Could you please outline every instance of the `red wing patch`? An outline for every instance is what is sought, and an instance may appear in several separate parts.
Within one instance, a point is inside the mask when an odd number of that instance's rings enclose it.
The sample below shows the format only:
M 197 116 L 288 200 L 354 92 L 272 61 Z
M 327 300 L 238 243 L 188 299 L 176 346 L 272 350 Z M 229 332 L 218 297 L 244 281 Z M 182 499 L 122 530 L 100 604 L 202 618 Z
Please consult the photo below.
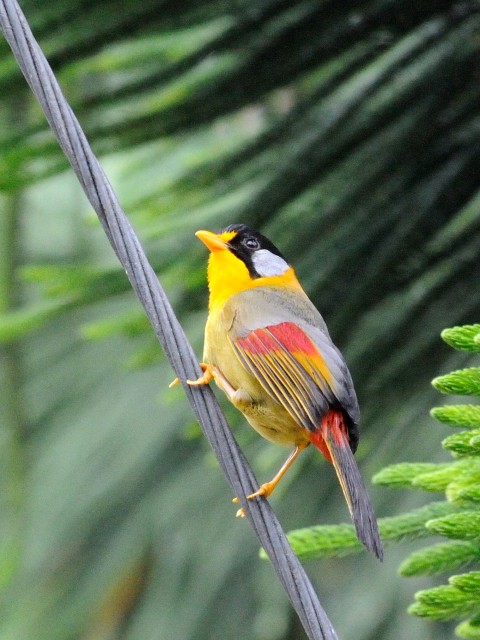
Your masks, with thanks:
M 293 353 L 297 351 L 312 356 L 319 355 L 315 346 L 308 336 L 295 324 L 290 322 L 283 323 L 269 326 L 264 329 L 259 329 L 250 333 L 246 338 L 237 340 L 242 345 L 245 341 L 249 341 L 252 336 L 263 332 L 264 338 L 262 342 L 256 342 L 257 353 L 264 353 L 271 349 L 277 349 L 281 346 Z
M 311 339 L 299 326 L 291 321 L 254 330 L 243 338 L 239 338 L 233 343 L 236 351 L 245 367 L 259 380 L 269 394 L 287 410 L 298 423 L 313 433 L 318 429 L 321 419 L 335 398 L 331 388 L 332 376 L 324 359 Z

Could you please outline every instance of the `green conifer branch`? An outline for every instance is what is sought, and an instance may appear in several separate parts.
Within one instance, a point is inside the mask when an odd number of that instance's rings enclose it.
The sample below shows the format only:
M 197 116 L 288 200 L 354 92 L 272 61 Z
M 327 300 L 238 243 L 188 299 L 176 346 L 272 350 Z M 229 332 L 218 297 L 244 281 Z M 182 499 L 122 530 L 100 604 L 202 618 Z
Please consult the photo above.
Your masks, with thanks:
M 449 620 L 458 618 L 462 616 L 476 614 L 480 607 L 480 600 L 478 596 L 462 591 L 451 585 L 443 585 L 438 587 L 426 590 L 420 591 L 416 594 L 416 602 L 409 607 L 408 612 L 419 616 L 439 620 Z
M 421 489 L 425 491 L 436 492 L 441 492 L 445 491 L 449 484 L 458 477 L 461 473 L 466 472 L 471 469 L 471 461 L 462 461 L 447 463 L 402 463 L 390 466 L 383 469 L 372 478 L 372 483 L 392 488 Z
M 385 468 L 373 476 L 372 483 L 392 488 L 415 488 L 414 483 L 418 476 L 430 472 L 434 472 L 438 469 L 439 465 L 434 463 L 399 463 Z M 450 467 L 451 463 L 444 465 Z
M 480 367 L 472 367 L 466 369 L 458 370 L 448 374 L 435 378 L 432 382 L 433 387 L 442 393 L 456 395 L 480 395 Z
M 460 433 L 456 433 L 448 437 L 442 441 L 442 445 L 445 449 L 450 451 L 457 456 L 470 456 L 480 453 L 480 429 L 473 429 L 475 430 L 465 431 Z
M 426 528 L 434 534 L 441 535 L 445 537 L 461 540 L 476 540 L 480 539 L 480 511 L 464 511 L 460 513 L 451 514 L 447 516 L 430 520 L 425 524 Z
M 419 476 L 412 481 L 412 487 L 425 488 L 425 476 L 449 479 L 445 487 L 446 496 L 449 502 L 458 506 L 461 511 L 430 520 L 425 525 L 428 530 L 452 540 L 411 554 L 401 566 L 399 571 L 404 575 L 431 574 L 446 571 L 451 571 L 480 559 L 480 405 L 451 405 L 433 409 L 430 414 L 443 423 L 470 429 L 449 436 L 441 444 L 459 460 L 451 466 Z M 411 614 L 438 620 L 447 620 L 469 616 L 457 626 L 456 633 L 459 637 L 480 640 L 480 571 L 461 575 L 451 576 L 447 585 L 421 591 L 416 594 L 414 604 L 408 609 Z M 436 378 L 432 385 L 443 393 L 470 395 L 480 395 L 480 369 L 475 367 L 458 371 Z M 454 348 L 476 353 L 480 352 L 480 324 L 444 330 L 441 337 Z
M 448 582 L 457 588 L 462 591 L 466 591 L 478 594 L 480 593 L 480 571 L 473 571 L 466 574 L 456 576 L 452 576 Z
M 430 413 L 432 417 L 445 424 L 456 427 L 469 428 L 480 428 L 480 405 L 449 405 L 433 408 Z
M 469 640 L 480 640 L 480 620 L 477 616 L 471 619 L 463 622 L 456 627 L 455 631 L 456 635 L 462 638 Z
M 459 350 L 465 350 L 471 352 L 480 352 L 480 324 L 474 324 L 472 325 L 466 325 L 459 327 L 447 328 L 441 332 L 441 336 L 444 341 L 452 347 Z
M 444 492 L 452 482 L 465 472 L 467 472 L 469 463 L 470 462 L 462 461 L 452 463 L 440 464 L 436 465 L 437 470 L 428 473 L 420 474 L 412 481 L 412 488 L 433 492 Z
M 433 575 L 447 571 L 455 570 L 469 563 L 480 559 L 480 545 L 473 542 L 455 540 L 450 542 L 440 543 L 413 553 L 400 565 L 399 570 L 400 574 L 406 576 Z
M 457 481 L 453 482 L 448 486 L 446 491 L 447 499 L 452 502 L 467 508 L 472 508 L 472 506 L 480 507 L 480 478 L 478 473 L 473 473 L 462 478 L 462 477 Z

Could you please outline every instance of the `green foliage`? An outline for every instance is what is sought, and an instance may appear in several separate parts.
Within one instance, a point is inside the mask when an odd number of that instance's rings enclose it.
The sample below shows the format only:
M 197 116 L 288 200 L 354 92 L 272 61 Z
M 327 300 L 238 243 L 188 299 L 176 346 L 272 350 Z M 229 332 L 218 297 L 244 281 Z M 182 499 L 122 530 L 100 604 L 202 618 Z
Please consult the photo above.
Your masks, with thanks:
M 457 633 L 460 637 L 472 640 L 478 640 L 480 637 L 480 617 L 477 616 L 458 625 L 457 629 Z
M 478 611 L 479 605 L 479 600 L 478 595 L 463 591 L 451 585 L 448 585 L 421 591 L 416 594 L 417 601 L 409 607 L 409 613 L 434 620 L 446 620 L 457 619 Z M 461 635 L 461 627 L 457 627 L 457 634 L 461 637 L 466 637 Z
M 434 408 L 432 415 L 452 426 L 471 426 L 469 430 L 456 433 L 444 439 L 441 445 L 457 459 L 454 463 L 401 463 L 387 467 L 373 477 L 374 483 L 391 488 L 403 488 L 446 493 L 447 502 L 436 502 L 408 514 L 387 519 L 379 518 L 379 526 L 382 537 L 386 542 L 412 537 L 424 537 L 433 534 L 451 539 L 414 552 L 399 566 L 400 574 L 406 576 L 429 576 L 454 571 L 469 565 L 476 565 L 480 560 L 480 430 L 477 426 L 478 407 L 470 405 Z M 463 638 L 480 638 L 480 625 L 477 616 L 480 610 L 480 572 L 450 576 L 449 585 L 418 591 L 414 605 L 409 606 L 409 612 L 418 616 L 436 620 L 449 620 L 467 617 L 471 618 L 457 626 L 456 633 Z M 303 558 L 320 557 L 334 553 L 341 554 L 359 549 L 360 545 L 355 545 L 352 531 L 343 527 L 319 527 L 291 532 L 290 538 L 294 547 Z M 469 395 L 480 395 L 480 368 L 471 367 L 435 379 L 432 384 L 441 392 Z M 478 349 L 475 341 L 480 324 L 444 330 L 441 335 L 452 347 L 476 353 Z
M 480 512 L 472 511 L 464 511 L 464 512 L 434 519 L 427 522 L 426 526 L 432 533 L 455 539 L 464 540 L 475 539 L 480 538 Z
M 448 483 L 451 477 L 456 475 L 456 470 L 455 465 L 449 464 L 440 465 L 433 463 L 401 463 L 396 465 L 392 465 L 382 470 L 374 476 L 373 481 L 377 484 L 393 488 L 418 488 L 420 482 L 423 489 L 433 491 L 442 491 Z
M 475 324 L 473 325 L 465 325 L 461 327 L 457 327 L 446 329 L 441 332 L 441 336 L 444 341 L 455 349 L 471 352 L 480 352 L 480 344 L 478 340 L 480 336 L 480 324 Z
M 401 565 L 399 569 L 400 573 L 405 576 L 433 575 L 457 569 L 475 561 L 480 558 L 480 545 L 461 541 L 451 541 L 453 542 L 441 543 L 420 551 L 412 553 Z
M 432 382 L 433 386 L 439 391 L 445 394 L 472 395 L 480 395 L 480 368 L 476 367 L 457 371 L 435 378 Z
M 474 455 L 479 451 L 479 438 L 480 430 L 476 429 L 471 431 L 452 435 L 443 440 L 442 445 L 444 448 L 459 456 L 471 454 Z
M 470 428 L 480 427 L 480 406 L 476 405 L 448 405 L 440 407 L 436 407 L 431 410 L 431 415 L 439 421 L 453 427 Z

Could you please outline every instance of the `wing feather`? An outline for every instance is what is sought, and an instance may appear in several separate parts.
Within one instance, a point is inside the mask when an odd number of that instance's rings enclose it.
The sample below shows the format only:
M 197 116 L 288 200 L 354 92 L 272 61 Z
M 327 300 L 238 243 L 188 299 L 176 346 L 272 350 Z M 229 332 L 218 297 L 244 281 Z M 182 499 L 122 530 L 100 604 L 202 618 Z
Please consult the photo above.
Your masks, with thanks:
M 231 341 L 238 356 L 244 365 L 261 383 L 269 394 L 278 402 L 306 429 L 313 432 L 317 430 L 320 421 L 330 405 L 336 401 L 327 378 L 331 378 L 327 365 L 312 341 L 300 327 L 294 323 L 288 322 L 253 330 L 244 337 Z
M 258 379 L 270 396 L 284 407 L 300 425 L 313 432 L 317 430 L 322 418 L 331 406 L 341 407 L 346 416 L 351 448 L 355 450 L 358 440 L 359 408 L 352 380 L 343 356 L 332 341 L 322 317 L 307 296 L 301 292 L 272 287 L 256 287 L 233 296 L 226 304 L 222 312 L 222 322 L 236 354 L 247 370 Z
M 234 348 L 247 369 L 256 377 L 275 400 L 280 404 L 301 424 L 305 424 L 305 406 L 307 398 L 304 394 L 303 400 L 287 370 L 281 365 L 273 353 L 267 351 L 269 342 L 268 330 L 262 329 L 250 333 L 247 337 L 234 343 Z

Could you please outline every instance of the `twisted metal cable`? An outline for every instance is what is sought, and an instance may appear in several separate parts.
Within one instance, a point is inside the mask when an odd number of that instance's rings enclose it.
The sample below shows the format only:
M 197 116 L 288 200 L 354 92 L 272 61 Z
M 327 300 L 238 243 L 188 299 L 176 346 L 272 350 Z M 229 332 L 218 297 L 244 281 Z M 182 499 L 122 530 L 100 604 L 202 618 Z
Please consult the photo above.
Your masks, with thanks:
M 175 372 L 182 381 L 198 377 L 201 373 L 194 353 L 153 270 L 148 261 L 138 239 L 124 213 L 106 176 L 91 149 L 81 127 L 66 100 L 47 61 L 32 34 L 28 24 L 16 0 L 0 0 L 0 23 L 4 34 L 30 87 L 37 98 L 60 145 L 71 164 L 91 204 L 98 216 L 107 236 L 131 283 Z M 237 495 L 290 600 L 298 615 L 310 640 L 337 640 L 337 636 L 303 568 L 291 549 L 279 522 L 267 501 L 263 499 L 248 501 L 245 497 L 258 487 L 251 470 L 231 432 L 211 390 L 207 387 L 193 389 L 182 382 L 188 399 L 209 443 L 214 451 L 235 495 Z

